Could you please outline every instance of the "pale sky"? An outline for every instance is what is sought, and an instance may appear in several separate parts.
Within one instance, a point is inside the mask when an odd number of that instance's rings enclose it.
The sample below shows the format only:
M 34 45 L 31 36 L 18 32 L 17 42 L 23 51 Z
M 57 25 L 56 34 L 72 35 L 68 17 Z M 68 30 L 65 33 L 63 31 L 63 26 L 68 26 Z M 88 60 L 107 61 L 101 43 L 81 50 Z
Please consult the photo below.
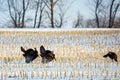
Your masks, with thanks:
M 78 9 L 81 15 L 82 15 L 84 19 L 89 19 L 93 18 L 93 16 L 92 11 L 91 11 L 89 6 L 90 6 L 88 1 L 90 0 L 70 0 L 68 1 L 73 1 L 73 2 L 70 7 L 70 11 L 69 9 L 67 15 L 69 15 L 71 16 L 67 19 L 68 23 L 67 25 L 64 25 L 68 27 L 72 25 L 74 20 L 76 19 L 74 18 L 77 18 Z
M 91 18 L 92 16 L 91 10 L 90 10 L 89 6 L 89 2 L 88 1 L 90 0 L 75 0 L 73 3 L 71 8 L 70 8 L 72 13 L 73 13 L 75 16 L 79 9 L 80 14 L 84 16 L 86 18 Z

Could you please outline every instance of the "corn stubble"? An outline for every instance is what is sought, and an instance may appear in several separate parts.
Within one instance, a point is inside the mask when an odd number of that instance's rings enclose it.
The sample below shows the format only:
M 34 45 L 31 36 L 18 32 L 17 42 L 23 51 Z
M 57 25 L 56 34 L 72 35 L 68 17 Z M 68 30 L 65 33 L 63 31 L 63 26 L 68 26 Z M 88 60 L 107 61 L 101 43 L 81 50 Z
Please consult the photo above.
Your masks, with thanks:
M 10 78 L 19 79 L 54 79 L 100 79 L 104 80 L 109 79 L 119 79 L 120 75 L 120 63 L 119 65 L 120 57 L 120 30 L 69 30 L 65 30 L 61 31 L 57 30 L 59 31 L 27 31 L 29 32 L 23 31 L 0 31 L 0 37 L 1 41 L 0 46 L 0 79 L 6 79 Z M 40 55 L 39 47 L 43 44 L 44 44 L 47 49 L 54 50 L 55 55 L 57 60 L 46 64 L 42 64 L 40 56 L 35 60 L 29 64 L 24 63 L 24 56 L 23 58 L 22 53 L 20 50 L 20 46 L 24 46 L 26 48 L 32 48 L 36 47 Z M 114 62 L 112 62 L 109 58 L 105 59 L 103 57 L 104 54 L 111 50 L 117 53 L 118 57 L 118 63 Z

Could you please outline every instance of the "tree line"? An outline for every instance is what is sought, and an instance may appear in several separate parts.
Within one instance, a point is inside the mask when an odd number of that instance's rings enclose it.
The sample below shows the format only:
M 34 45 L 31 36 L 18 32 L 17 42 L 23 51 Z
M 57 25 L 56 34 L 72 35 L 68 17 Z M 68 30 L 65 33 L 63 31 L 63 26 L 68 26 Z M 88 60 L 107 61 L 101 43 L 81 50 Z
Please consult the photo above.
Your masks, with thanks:
M 24 28 L 28 27 L 29 23 L 32 23 L 32 25 L 30 25 L 30 27 L 35 28 L 49 27 L 52 28 L 61 28 L 66 24 L 68 20 L 66 19 L 70 16 L 67 16 L 67 9 L 68 11 L 71 7 L 75 7 L 73 6 L 71 6 L 73 2 L 75 2 L 74 0 L 70 2 L 69 0 L 0 0 L 0 4 L 3 5 L 3 6 L 0 6 L 0 10 L 3 11 L 4 11 L 4 7 L 6 5 L 9 16 L 9 21 L 7 21 L 11 24 L 7 25 L 9 27 L 20 28 Z M 93 14 L 93 18 L 91 19 L 92 18 L 85 19 L 80 13 L 80 11 L 76 12 L 76 16 L 74 16 L 75 18 L 73 21 L 71 26 L 74 28 L 119 28 L 120 26 L 120 0 L 107 0 L 109 1 L 103 0 L 88 0 L 89 2 L 89 6 L 88 6 Z M 30 16 L 33 16 L 33 18 L 27 16 L 28 13 L 32 15 Z M 4 5 L 3 4 L 4 1 Z
M 93 11 L 95 15 L 95 21 L 97 28 L 119 28 L 120 26 L 120 14 L 119 16 L 120 12 L 120 0 L 107 0 L 109 1 L 105 0 L 93 0 L 92 4 L 94 8 L 94 11 Z

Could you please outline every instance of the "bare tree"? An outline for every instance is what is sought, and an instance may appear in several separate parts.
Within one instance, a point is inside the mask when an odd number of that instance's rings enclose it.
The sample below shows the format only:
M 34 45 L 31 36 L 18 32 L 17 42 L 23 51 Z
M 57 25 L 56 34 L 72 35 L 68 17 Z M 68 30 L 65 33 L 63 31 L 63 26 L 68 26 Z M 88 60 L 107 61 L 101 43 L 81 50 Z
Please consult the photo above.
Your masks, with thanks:
M 65 12 L 66 13 L 66 11 L 64 11 L 66 9 L 64 8 L 64 4 L 62 0 L 60 1 L 60 3 L 57 5 L 58 6 L 58 10 L 59 10 L 58 16 L 57 19 L 55 19 L 55 25 L 57 28 L 61 28 L 63 26 L 63 23 L 64 23 Z M 64 9 L 64 10 L 63 9 Z M 58 18 L 59 17 L 59 18 Z M 58 20 L 59 19 L 59 20 Z
M 104 27 L 102 25 L 104 24 L 100 21 L 104 21 L 102 20 L 103 18 L 103 14 L 105 13 L 102 13 L 106 11 L 103 9 L 106 8 L 107 7 L 103 5 L 104 1 L 105 0 L 92 0 L 94 1 L 89 0 L 90 2 L 89 1 L 90 7 L 90 9 L 93 11 L 95 18 L 94 18 L 97 29 L 98 28 Z M 89 23 L 89 22 L 88 21 L 88 23 Z M 103 8 L 103 7 L 104 7 L 104 8 Z
M 109 24 L 108 28 L 112 28 L 113 27 L 116 16 L 118 9 L 120 6 L 120 0 L 117 2 L 119 3 L 116 3 L 114 2 L 118 0 L 112 0 L 110 4 L 109 15 Z
M 14 28 L 24 28 L 25 26 L 25 15 L 28 8 L 28 7 L 30 0 L 21 0 L 23 1 L 17 0 L 7 0 L 8 6 L 10 17 L 11 18 L 13 22 Z M 22 8 L 21 9 L 21 7 L 22 7 Z
M 96 23 L 98 28 L 102 27 L 103 29 L 105 27 L 110 28 L 114 27 L 114 23 L 116 18 L 116 15 L 119 13 L 117 13 L 120 6 L 120 0 L 112 0 L 108 1 L 102 0 L 94 0 L 93 4 L 96 5 L 94 7 L 95 11 L 94 9 Z
M 41 27 L 42 19 L 43 15 L 43 11 L 44 11 L 46 5 L 45 5 L 43 0 L 36 0 L 38 1 L 34 1 L 36 6 L 35 10 L 36 8 L 35 15 L 34 24 L 33 28 L 36 28 L 37 27 L 37 28 Z M 36 24 L 37 19 L 38 16 L 38 25 L 37 22 Z M 39 14 L 39 18 L 38 15 L 38 13 Z M 37 26 L 36 26 L 36 25 L 37 25 Z
M 39 12 L 40 10 L 39 15 L 39 19 L 37 27 L 38 29 L 40 27 L 42 22 L 43 12 L 45 8 L 46 5 L 42 3 L 44 3 L 43 0 L 41 0 L 40 5 Z
M 10 1 L 10 0 L 8 0 L 8 3 L 9 13 L 12 20 L 15 28 L 17 27 L 16 14 L 16 13 L 14 11 L 14 16 L 13 17 L 12 13 L 13 15 L 12 10 L 11 8 L 13 7 L 13 10 L 15 11 L 15 9 L 13 5 L 12 7 Z
M 83 17 L 80 13 L 79 10 L 77 14 L 77 18 L 73 23 L 73 28 L 84 27 L 84 22 Z
M 56 4 L 56 12 L 55 10 L 56 14 L 56 18 L 53 18 L 56 20 L 54 21 L 55 27 L 60 28 L 64 26 L 67 22 L 68 17 L 67 19 L 68 15 L 66 15 L 69 9 L 69 7 L 70 9 L 74 1 L 72 0 L 73 1 L 65 0 L 60 0 L 59 3 Z
M 99 14 L 101 10 L 100 11 L 100 7 L 101 5 L 103 0 L 94 0 L 95 6 L 95 14 L 97 27 L 100 28 L 99 19 Z
M 56 1 L 52 0 L 44 0 L 44 2 L 50 11 L 50 16 L 48 12 L 47 12 L 49 19 L 50 17 L 51 27 L 54 28 L 55 28 L 54 23 L 54 8 L 57 3 L 59 0 L 54 0 Z

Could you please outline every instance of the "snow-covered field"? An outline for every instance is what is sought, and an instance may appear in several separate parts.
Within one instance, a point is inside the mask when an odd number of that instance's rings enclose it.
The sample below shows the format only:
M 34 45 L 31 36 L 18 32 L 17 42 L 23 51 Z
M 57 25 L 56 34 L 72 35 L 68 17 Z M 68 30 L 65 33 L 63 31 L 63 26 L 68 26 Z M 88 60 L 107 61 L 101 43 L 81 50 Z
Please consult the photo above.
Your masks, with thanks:
M 28 29 L 0 29 L 0 80 L 34 80 L 72 80 L 119 80 L 120 78 L 120 30 L 114 29 L 99 29 L 101 30 L 95 29 L 97 30 L 91 29 L 74 29 L 56 30 L 58 29 L 50 30 Z M 40 49 L 40 45 L 44 45 L 46 49 L 49 49 L 54 51 L 57 61 L 53 61 L 49 63 L 45 64 L 41 64 L 41 57 L 39 57 L 31 63 L 30 64 L 26 64 L 22 55 L 20 48 L 22 46 L 26 49 L 30 48 L 34 48 L 36 47 L 40 55 L 39 47 Z M 103 56 L 109 51 L 115 51 L 118 56 L 118 63 L 108 58 L 104 59 Z

